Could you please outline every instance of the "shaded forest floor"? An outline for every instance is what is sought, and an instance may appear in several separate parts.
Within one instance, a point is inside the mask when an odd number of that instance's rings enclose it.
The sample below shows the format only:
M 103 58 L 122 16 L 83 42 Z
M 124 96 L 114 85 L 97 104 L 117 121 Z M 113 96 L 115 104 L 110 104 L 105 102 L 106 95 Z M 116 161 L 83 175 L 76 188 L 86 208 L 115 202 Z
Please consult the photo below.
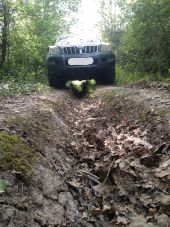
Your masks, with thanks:
M 107 87 L 98 87 L 92 97 L 79 100 L 66 91 L 55 90 L 45 94 L 37 93 L 13 97 L 0 98 L 0 178 L 6 181 L 6 191 L 0 194 L 0 227 L 46 227 L 69 226 L 76 227 L 81 226 L 88 227 L 111 226 L 152 227 L 157 226 L 165 227 L 170 226 L 170 158 L 170 95 L 168 88 L 155 85 L 148 88 L 137 86 L 131 88 Z

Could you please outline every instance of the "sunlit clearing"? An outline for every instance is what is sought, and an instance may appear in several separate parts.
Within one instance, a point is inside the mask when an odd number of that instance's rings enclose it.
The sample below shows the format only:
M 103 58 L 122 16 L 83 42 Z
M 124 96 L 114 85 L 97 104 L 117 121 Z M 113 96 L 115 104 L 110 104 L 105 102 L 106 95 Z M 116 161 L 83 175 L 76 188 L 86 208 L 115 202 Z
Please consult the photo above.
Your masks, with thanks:
M 72 32 L 75 33 L 80 33 L 87 34 L 89 33 L 94 36 L 97 35 L 99 36 L 99 29 L 97 25 L 100 19 L 100 16 L 98 12 L 99 10 L 99 1 L 97 0 L 82 0 L 79 11 L 78 15 L 78 19 L 76 25 L 75 24 L 72 28 Z

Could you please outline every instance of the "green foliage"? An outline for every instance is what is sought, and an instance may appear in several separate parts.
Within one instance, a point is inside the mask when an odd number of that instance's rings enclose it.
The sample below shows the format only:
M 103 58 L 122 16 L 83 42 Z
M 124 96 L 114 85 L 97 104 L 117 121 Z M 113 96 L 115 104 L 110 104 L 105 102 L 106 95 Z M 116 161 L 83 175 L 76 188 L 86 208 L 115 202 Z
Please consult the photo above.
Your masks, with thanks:
M 7 79 L 9 80 L 3 80 L 0 85 L 0 96 L 13 96 L 25 93 L 34 92 L 48 92 L 50 88 L 49 87 L 47 82 L 44 78 L 44 80 L 24 80 L 22 78 L 22 80 L 18 78 L 17 80 L 12 78 Z
M 152 74 L 152 76 L 146 73 L 136 72 L 130 72 L 124 69 L 121 66 L 117 66 L 117 71 L 116 69 L 117 74 L 116 81 L 117 85 L 122 85 L 133 84 L 138 82 L 142 80 L 145 81 L 149 81 L 153 79 L 154 81 L 155 77 L 154 78 Z
M 129 71 L 125 69 L 119 65 L 117 65 L 116 72 L 116 83 L 118 86 L 125 85 L 129 85 L 141 82 L 146 83 L 153 82 L 151 81 L 156 81 L 167 84 L 170 84 L 170 77 L 165 78 L 160 75 L 159 73 L 155 73 L 151 74 L 138 71 Z
M 100 0 L 100 12 L 102 16 L 101 19 L 100 27 L 101 31 L 101 34 L 104 40 L 111 43 L 112 45 L 113 51 L 114 49 L 115 54 L 117 54 L 123 34 L 123 30 L 124 26 L 122 14 L 121 15 L 118 11 L 118 5 L 119 5 L 121 1 L 119 0 Z M 123 5 L 125 5 L 125 1 L 124 0 Z
M 148 74 L 158 73 L 165 77 L 169 76 L 168 75 L 168 70 L 170 67 L 170 20 L 169 16 L 170 8 L 170 4 L 169 0 L 137 0 L 133 1 L 123 0 L 106 0 L 108 1 L 101 0 L 102 11 L 101 12 L 103 20 L 101 27 L 102 32 L 107 39 L 112 43 L 114 51 L 116 55 L 118 64 L 125 68 L 127 70 L 133 72 L 147 73 Z
M 0 72 L 0 79 L 5 78 L 9 76 L 14 78 L 18 78 L 22 80 L 26 79 L 31 75 L 36 79 L 37 75 L 40 77 L 44 76 L 45 70 L 45 59 L 47 52 L 48 46 L 53 44 L 58 36 L 63 33 L 67 33 L 71 24 L 75 23 L 75 14 L 77 10 L 78 6 L 80 0 L 64 0 L 29 0 L 25 1 L 15 0 L 0 0 Z M 1 53 L 3 53 L 3 57 Z
M 13 170 L 18 171 L 26 175 L 29 175 L 32 169 L 32 165 L 33 165 L 35 159 L 35 155 L 33 152 L 33 151 L 19 136 L 15 135 L 10 135 L 9 133 L 5 132 L 1 132 L 0 135 L 0 150 L 1 154 L 0 159 L 0 169 L 3 170 Z
M 170 30 L 169 16 L 168 12 L 170 11 L 170 6 L 169 1 L 165 0 L 161 1 L 145 0 L 145 1 L 137 0 L 133 5 L 132 9 L 133 17 L 126 29 L 125 35 L 123 39 L 123 48 L 122 48 L 125 53 L 129 63 L 132 65 L 133 63 L 133 68 L 138 70 L 142 72 L 150 72 L 152 73 L 159 72 L 163 74 L 167 74 L 170 63 L 169 58 L 170 60 L 170 40 L 169 36 Z
M 7 186 L 5 181 L 1 179 L 0 180 L 0 194 L 4 192 L 5 192 L 6 186 Z

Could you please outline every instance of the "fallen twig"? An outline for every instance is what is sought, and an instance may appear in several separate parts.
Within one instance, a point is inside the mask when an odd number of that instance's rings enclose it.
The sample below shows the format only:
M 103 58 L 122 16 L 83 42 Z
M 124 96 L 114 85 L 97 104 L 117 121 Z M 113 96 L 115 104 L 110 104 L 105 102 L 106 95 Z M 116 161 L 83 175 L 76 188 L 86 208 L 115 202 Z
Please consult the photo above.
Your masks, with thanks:
M 106 177 L 104 181 L 104 185 L 105 184 L 109 176 L 111 170 L 111 166 L 112 167 L 115 160 L 114 159 L 111 163 L 111 165 L 109 167 Z
M 95 183 L 100 184 L 100 181 L 95 178 L 99 178 L 98 177 L 90 173 L 83 171 L 79 170 L 78 173 L 82 175 L 87 177 L 87 178 Z
M 99 177 L 89 172 L 87 172 L 83 170 L 79 170 L 80 173 L 86 174 L 91 176 L 97 179 L 97 180 L 101 179 Z

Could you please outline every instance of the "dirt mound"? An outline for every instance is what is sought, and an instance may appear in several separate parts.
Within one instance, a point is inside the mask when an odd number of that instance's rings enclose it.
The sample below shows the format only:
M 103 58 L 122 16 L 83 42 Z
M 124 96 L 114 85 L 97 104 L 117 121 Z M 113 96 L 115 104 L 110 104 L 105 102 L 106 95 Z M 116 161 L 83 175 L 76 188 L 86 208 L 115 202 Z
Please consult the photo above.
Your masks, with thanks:
M 0 159 L 9 164 L 4 167 L 0 161 L 0 179 L 4 179 L 6 183 L 6 191 L 0 194 L 0 226 L 16 227 L 31 226 L 35 227 L 76 226 L 152 226 L 168 226 L 170 221 L 168 217 L 170 213 L 169 180 L 170 165 L 169 161 L 170 137 L 168 121 L 170 120 L 168 111 L 169 99 L 169 94 L 164 91 L 158 92 L 145 89 L 141 90 L 118 88 L 100 87 L 92 98 L 80 100 L 74 98 L 64 91 L 55 91 L 48 94 L 37 94 L 13 98 L 1 99 L 0 109 L 1 113 L 0 140 L 0 153 L 9 155 L 1 155 Z M 11 152 L 12 147 L 15 152 Z
M 170 92 L 170 84 L 168 83 L 157 82 L 153 82 L 145 80 L 142 80 L 138 82 L 131 85 L 127 85 L 127 87 L 138 89 L 148 89 L 160 91 Z
M 72 141 L 71 131 L 68 125 L 63 122 L 60 112 L 64 112 L 64 109 L 69 109 L 65 100 L 66 94 L 61 93 L 59 94 L 54 93 L 47 96 L 40 95 L 36 95 L 28 97 L 22 97 L 15 100 L 12 99 L 4 100 L 4 111 L 1 127 L 1 133 L 8 133 L 9 139 L 5 152 L 10 154 L 8 149 L 11 142 L 11 136 L 15 135 L 34 152 L 34 162 L 30 163 L 31 171 L 26 168 L 23 164 L 23 160 L 17 154 L 13 162 L 15 164 L 10 163 L 4 170 L 1 164 L 1 178 L 5 179 L 7 183 L 6 192 L 0 196 L 0 226 L 68 226 L 76 222 L 79 216 L 77 205 L 67 186 L 67 180 L 72 170 L 75 161 L 74 156 L 69 153 L 67 147 Z M 18 145 L 17 150 L 18 154 L 23 150 L 16 140 L 15 146 Z M 16 168 L 16 163 L 19 163 Z M 3 151 L 2 145 L 0 147 Z M 4 112 L 9 109 L 10 111 Z

